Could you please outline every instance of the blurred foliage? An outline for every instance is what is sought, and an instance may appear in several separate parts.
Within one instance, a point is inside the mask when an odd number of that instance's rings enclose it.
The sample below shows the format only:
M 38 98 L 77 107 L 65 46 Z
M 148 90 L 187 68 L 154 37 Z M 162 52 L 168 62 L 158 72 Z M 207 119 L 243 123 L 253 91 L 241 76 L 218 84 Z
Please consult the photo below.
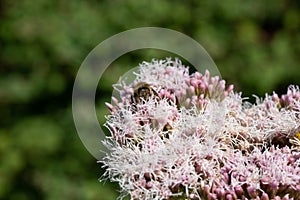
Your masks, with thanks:
M 98 182 L 98 178 L 104 173 L 102 168 L 83 146 L 77 134 L 72 120 L 71 99 L 73 82 L 82 61 L 92 49 L 102 41 L 115 34 L 135 27 L 152 26 L 170 28 L 189 35 L 203 45 L 215 61 L 223 77 L 230 83 L 234 83 L 238 91 L 243 91 L 244 95 L 271 93 L 273 90 L 283 93 L 289 84 L 300 84 L 299 74 L 300 52 L 300 1 L 285 0 L 245 1 L 232 0 L 224 1 L 193 0 L 184 2 L 179 0 L 169 1 L 147 1 L 123 0 L 103 1 L 91 0 L 87 1 L 77 0 L 69 1 L 65 0 L 57 1 L 42 0 L 38 1 L 28 0 L 17 1 L 3 0 L 0 3 L 0 94 L 0 199 L 96 199 L 107 200 L 116 199 L 118 187 L 109 183 L 103 184 Z M 117 81 L 122 74 L 144 60 L 149 61 L 152 57 L 163 58 L 171 54 L 159 51 L 141 50 L 124 55 L 111 65 L 100 82 L 96 101 L 100 124 L 104 123 L 103 115 L 108 114 L 103 102 L 110 101 L 109 97 L 112 91 L 111 84 Z

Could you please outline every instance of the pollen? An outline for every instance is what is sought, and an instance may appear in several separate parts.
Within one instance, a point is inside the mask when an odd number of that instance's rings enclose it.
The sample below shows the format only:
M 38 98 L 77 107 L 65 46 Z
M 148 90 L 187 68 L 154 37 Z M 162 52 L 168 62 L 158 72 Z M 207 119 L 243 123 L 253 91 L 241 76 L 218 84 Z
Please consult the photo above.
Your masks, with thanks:
M 299 139 L 300 141 L 300 130 L 299 132 L 295 134 L 295 138 Z

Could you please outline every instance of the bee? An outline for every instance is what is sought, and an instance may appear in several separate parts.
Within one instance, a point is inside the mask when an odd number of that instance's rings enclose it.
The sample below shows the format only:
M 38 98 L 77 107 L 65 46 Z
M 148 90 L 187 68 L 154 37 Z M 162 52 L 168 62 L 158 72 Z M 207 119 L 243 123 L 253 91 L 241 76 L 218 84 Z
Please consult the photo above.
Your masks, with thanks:
M 162 130 L 165 134 L 164 133 L 165 138 L 169 139 L 170 137 L 171 132 L 172 134 L 173 128 L 169 123 L 168 123 L 164 125 L 162 129 Z
M 293 149 L 295 149 L 300 150 L 300 131 L 296 133 L 293 137 L 289 139 L 289 143 L 291 144 Z
M 160 98 L 157 92 L 152 88 L 150 84 L 143 82 L 139 82 L 141 83 L 137 83 L 134 88 L 134 93 L 132 97 L 132 102 L 137 104 L 143 102 L 143 101 L 147 101 L 151 98 L 154 97 L 158 99 L 160 99 Z
M 134 90 L 133 95 L 131 98 L 131 100 L 134 104 L 133 108 L 135 109 L 133 110 L 137 109 L 135 105 L 140 104 L 147 101 L 151 98 L 157 99 L 158 101 L 162 99 L 161 98 L 157 92 L 152 88 L 150 84 L 143 82 L 138 82 L 134 87 L 133 92 Z M 173 129 L 173 127 L 168 123 L 161 127 L 160 126 L 162 132 L 164 132 L 164 137 L 168 139 Z M 144 122 L 142 121 L 138 122 L 142 125 L 144 125 Z M 155 122 L 151 121 L 152 124 L 155 128 Z M 176 104 L 177 102 L 177 97 L 176 99 Z

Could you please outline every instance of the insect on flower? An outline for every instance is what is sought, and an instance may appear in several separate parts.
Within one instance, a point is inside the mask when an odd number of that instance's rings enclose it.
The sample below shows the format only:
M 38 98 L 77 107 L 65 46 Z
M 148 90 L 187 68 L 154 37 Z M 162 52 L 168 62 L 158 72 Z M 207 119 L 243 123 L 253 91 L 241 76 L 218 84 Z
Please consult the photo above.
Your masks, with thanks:
M 112 137 L 108 135 L 104 143 L 110 151 L 102 161 L 107 170 L 104 176 L 119 183 L 120 188 L 124 195 L 129 194 L 131 199 L 263 199 L 291 199 L 300 200 L 300 168 L 299 164 L 300 160 L 300 89 L 296 86 L 289 87 L 288 93 L 280 97 L 274 93 L 272 97 L 269 95 L 253 104 L 244 100 L 240 93 L 233 91 L 233 86 L 225 87 L 225 82 L 218 77 L 211 77 L 208 71 L 203 75 L 199 72 L 189 75 L 188 69 L 176 60 L 155 60 L 150 63 L 144 62 L 140 65 L 140 71 L 136 75 L 136 79 L 132 83 L 121 82 L 119 91 L 121 99 L 115 106 L 108 104 L 108 108 L 113 111 L 107 118 L 106 126 L 110 129 Z
M 157 92 L 153 89 L 150 84 L 144 82 L 140 82 L 135 85 L 133 90 L 134 92 L 132 97 L 131 97 L 133 104 L 137 104 L 145 102 L 150 100 L 150 98 L 154 98 L 159 101 L 161 98 Z M 163 126 L 162 131 L 166 132 L 166 137 L 169 137 L 168 133 L 173 129 L 171 125 L 168 123 Z M 143 122 L 139 122 L 141 123 L 142 126 L 143 124 Z
M 134 93 L 132 97 L 132 102 L 136 104 L 141 103 L 144 99 L 144 101 L 148 101 L 151 97 L 154 97 L 160 99 L 160 98 L 157 92 L 152 88 L 150 84 L 143 82 L 138 82 L 134 87 Z
M 295 149 L 299 150 L 300 152 L 300 132 L 298 132 L 293 136 L 295 137 L 290 138 L 289 141 L 292 145 L 292 148 Z

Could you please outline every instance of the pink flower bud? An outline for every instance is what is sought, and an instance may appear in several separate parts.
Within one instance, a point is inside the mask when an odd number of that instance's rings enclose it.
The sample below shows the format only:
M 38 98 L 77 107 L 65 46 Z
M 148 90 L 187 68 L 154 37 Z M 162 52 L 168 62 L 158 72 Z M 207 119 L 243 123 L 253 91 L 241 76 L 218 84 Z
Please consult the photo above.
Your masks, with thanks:
M 202 75 L 201 73 L 197 72 L 196 71 L 194 75 L 196 79 L 201 79 Z
M 269 196 L 265 193 L 264 192 L 261 196 L 261 200 L 269 200 Z
M 234 188 L 236 194 L 239 196 L 243 195 L 244 192 L 242 187 L 239 185 Z
M 145 188 L 148 189 L 152 188 L 153 186 L 152 182 L 150 180 L 148 183 L 147 181 Z
M 247 189 L 248 195 L 252 198 L 256 198 L 258 194 L 257 188 L 253 186 L 248 186 Z
M 226 200 L 232 200 L 233 198 L 231 194 L 227 194 L 226 196 Z

